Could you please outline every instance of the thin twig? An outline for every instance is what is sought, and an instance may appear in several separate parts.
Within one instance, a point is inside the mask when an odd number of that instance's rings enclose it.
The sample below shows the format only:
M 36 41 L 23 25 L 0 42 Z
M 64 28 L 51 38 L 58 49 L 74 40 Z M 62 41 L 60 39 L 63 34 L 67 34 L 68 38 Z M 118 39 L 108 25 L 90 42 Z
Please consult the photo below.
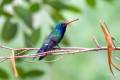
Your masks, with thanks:
M 16 78 L 18 77 L 18 73 L 16 67 L 15 55 L 14 50 L 10 50 L 12 51 L 11 54 L 12 52 L 11 61 L 13 72 Z
M 97 40 L 95 36 L 91 37 L 93 38 L 93 40 L 98 48 L 101 48 L 101 46 Z
M 95 48 L 88 48 L 74 47 L 67 47 L 65 48 L 64 46 L 63 48 L 59 48 L 61 49 L 57 48 L 51 51 L 45 52 L 43 53 L 47 53 L 49 55 L 59 55 L 72 54 L 78 54 L 84 52 L 94 51 L 107 50 L 107 47 Z M 27 58 L 40 57 L 41 55 L 36 54 L 33 54 L 29 55 L 21 55 L 13 56 L 16 58 Z M 15 48 L 17 49 L 13 49 L 16 50 L 37 50 L 40 48 Z M 11 57 L 9 56 L 0 56 L 0 59 L 5 59 L 3 58 L 11 59 Z M 117 48 L 113 48 L 113 50 L 120 50 L 120 47 L 115 47 Z
M 13 50 L 13 48 L 8 47 L 1 44 L 0 43 L 0 48 L 8 49 L 9 50 Z

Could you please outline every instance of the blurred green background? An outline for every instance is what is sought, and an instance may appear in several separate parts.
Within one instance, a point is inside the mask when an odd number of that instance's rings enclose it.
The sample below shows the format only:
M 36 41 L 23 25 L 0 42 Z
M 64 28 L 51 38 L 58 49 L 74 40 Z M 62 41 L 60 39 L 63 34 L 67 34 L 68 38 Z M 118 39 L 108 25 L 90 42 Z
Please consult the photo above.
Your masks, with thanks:
M 108 26 L 109 29 L 113 37 L 117 40 L 116 45 L 119 46 L 120 34 L 119 35 L 120 23 L 120 0 L 0 0 L 0 44 L 6 45 L 6 46 L 14 48 L 29 47 L 40 47 L 49 33 L 50 33 L 57 23 L 61 21 L 74 19 L 79 17 L 79 21 L 76 22 L 70 25 L 67 29 L 67 31 L 64 38 L 60 44 L 61 47 L 96 47 L 95 43 L 92 40 L 92 36 L 94 35 L 102 46 L 105 46 L 106 44 L 103 33 L 102 32 L 100 28 L 99 23 L 100 19 L 104 20 Z M 78 54 L 73 55 L 53 56 L 49 56 L 45 59 L 42 61 L 35 60 L 31 59 L 18 59 L 16 60 L 17 68 L 19 75 L 19 80 L 112 80 L 113 78 L 111 73 L 110 72 L 107 62 L 107 55 L 105 51 L 101 51 L 97 52 L 86 52 Z M 13 74 L 11 65 L 9 60 L 7 60 L 7 61 L 0 63 L 0 80 L 16 80 Z M 120 61 L 118 57 L 120 56 L 118 51 L 114 51 L 116 52 L 113 52 L 113 59 L 115 63 L 119 65 Z M 0 49 L 0 56 L 12 55 L 9 51 L 4 49 Z M 28 51 L 24 52 L 19 55 L 28 54 L 33 54 L 37 51 Z M 114 72 L 118 80 L 119 80 L 120 72 L 114 69 Z M 58 58 L 62 58 L 61 59 L 54 62 L 49 63 L 43 61 L 48 61 L 58 59 Z M 25 62 L 28 61 L 39 62 L 39 64 L 31 63 Z M 22 51 L 17 51 L 16 54 L 20 52 Z

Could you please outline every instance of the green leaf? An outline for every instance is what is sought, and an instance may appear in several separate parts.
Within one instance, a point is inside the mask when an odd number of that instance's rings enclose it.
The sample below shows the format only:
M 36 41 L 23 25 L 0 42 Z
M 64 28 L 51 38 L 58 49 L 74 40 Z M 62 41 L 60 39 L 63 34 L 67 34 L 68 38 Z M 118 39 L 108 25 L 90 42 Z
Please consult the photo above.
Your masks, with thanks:
M 65 5 L 65 4 L 60 1 L 49 1 L 46 3 L 55 9 L 58 10 L 64 9 Z
M 78 13 L 79 13 L 83 12 L 78 8 L 74 6 L 70 5 L 66 5 L 65 9 L 66 7 L 66 11 L 67 10 Z
M 32 0 L 25 0 L 26 2 L 30 2 Z
M 19 77 L 24 78 L 25 70 L 24 72 L 23 68 L 17 66 L 17 69 Z
M 39 40 L 40 36 L 40 28 L 36 29 L 34 29 L 31 34 L 27 34 L 25 31 L 24 35 L 26 47 L 32 47 L 36 45 Z
M 63 15 L 59 12 L 55 10 L 51 13 L 51 16 L 55 22 L 57 22 L 61 20 L 65 20 L 64 19 Z
M 3 6 L 0 6 L 0 15 L 4 14 L 3 13 Z
M 33 45 L 31 41 L 30 35 L 25 32 L 24 33 L 25 45 L 27 47 L 33 47 Z
M 6 4 L 10 4 L 13 0 L 2 0 L 2 5 Z
M 35 30 L 34 29 L 31 35 L 31 40 L 32 44 L 36 45 L 39 40 L 40 36 L 40 28 L 39 28 Z
M 3 10 L 2 15 L 8 18 L 11 18 L 13 15 L 11 13 L 4 11 Z
M 6 71 L 1 68 L 0 69 L 0 79 L 3 80 L 8 80 L 9 78 L 7 71 Z
M 11 19 L 7 19 L 4 24 L 3 28 L 2 29 L 2 39 L 7 42 L 8 42 L 14 38 L 17 32 L 17 24 L 15 23 L 13 23 L 9 20 Z
M 103 0 L 109 2 L 113 2 L 115 0 Z
M 96 0 L 86 0 L 87 4 L 91 7 L 95 7 L 96 5 Z
M 31 11 L 28 10 L 30 9 L 27 9 L 21 6 L 18 6 L 14 7 L 14 10 L 17 15 L 17 17 L 18 15 L 20 19 L 21 18 L 26 25 L 31 29 L 33 29 L 32 24 L 32 16 Z
M 50 3 L 52 7 L 56 8 L 56 10 L 64 9 L 66 6 L 65 4 L 60 1 L 54 1 Z M 59 4 L 59 5 L 58 6 L 58 4 Z
M 38 3 L 32 3 L 30 6 L 30 11 L 33 12 L 37 12 L 40 8 L 40 4 Z
M 40 70 L 33 70 L 29 71 L 24 74 L 24 78 L 30 77 L 33 78 L 40 77 L 44 75 L 44 72 Z
M 46 3 L 53 7 L 54 9 L 58 11 L 61 10 L 66 10 L 78 13 L 82 12 L 81 11 L 80 9 L 72 5 L 65 4 L 64 2 L 60 1 L 47 1 Z M 59 5 L 58 6 L 58 4 L 59 4 Z
M 12 14 L 8 12 L 4 11 L 3 6 L 0 6 L 0 15 L 2 15 L 8 18 L 12 17 Z
M 66 5 L 64 2 L 60 1 L 48 1 L 47 3 L 51 6 L 57 10 L 60 10 L 66 8 L 67 3 Z M 58 6 L 58 4 L 59 4 L 59 5 Z

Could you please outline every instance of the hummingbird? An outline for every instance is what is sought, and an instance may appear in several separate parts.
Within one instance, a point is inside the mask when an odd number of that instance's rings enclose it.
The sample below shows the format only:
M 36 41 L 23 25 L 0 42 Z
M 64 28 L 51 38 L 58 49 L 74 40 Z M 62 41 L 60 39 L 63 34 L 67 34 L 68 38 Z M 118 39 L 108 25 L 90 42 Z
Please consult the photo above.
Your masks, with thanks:
M 75 20 L 61 22 L 57 24 L 54 30 L 48 35 L 47 40 L 46 38 L 43 44 L 39 50 L 37 52 L 38 55 L 42 55 L 39 57 L 39 60 L 41 60 L 48 55 L 46 54 L 48 53 L 43 53 L 51 50 L 52 50 L 56 47 L 59 47 L 60 48 L 58 44 L 60 43 L 63 38 L 66 31 L 66 29 L 68 25 L 69 24 L 73 22 L 79 20 L 77 19 L 73 19 Z

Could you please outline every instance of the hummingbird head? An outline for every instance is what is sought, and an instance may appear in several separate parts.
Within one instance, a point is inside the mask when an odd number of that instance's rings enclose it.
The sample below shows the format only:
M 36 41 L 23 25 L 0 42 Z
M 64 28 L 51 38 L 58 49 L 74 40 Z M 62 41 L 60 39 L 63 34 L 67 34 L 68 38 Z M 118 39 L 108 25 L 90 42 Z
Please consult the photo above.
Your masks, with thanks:
M 75 20 L 67 21 L 67 20 L 63 22 L 57 24 L 56 26 L 56 30 L 65 31 L 68 24 L 69 24 L 75 21 L 80 20 L 78 19 L 73 19 Z

